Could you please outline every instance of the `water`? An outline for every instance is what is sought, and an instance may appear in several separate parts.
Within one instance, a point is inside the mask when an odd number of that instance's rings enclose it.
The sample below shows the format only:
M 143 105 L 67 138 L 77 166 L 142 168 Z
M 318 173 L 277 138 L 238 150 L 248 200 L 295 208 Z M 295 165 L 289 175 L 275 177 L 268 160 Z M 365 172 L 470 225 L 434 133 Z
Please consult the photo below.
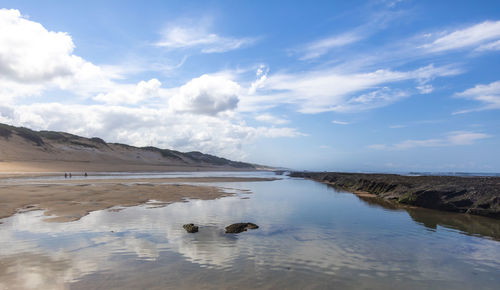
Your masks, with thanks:
M 218 289 L 253 288 L 276 289 L 288 288 L 301 289 L 335 288 L 348 289 L 497 289 L 500 284 L 500 221 L 485 218 L 420 209 L 399 209 L 390 204 L 370 199 L 363 200 L 352 194 L 337 191 L 326 185 L 307 180 L 286 178 L 274 181 L 231 183 L 214 183 L 227 188 L 239 189 L 238 195 L 209 201 L 194 200 L 158 208 L 150 204 L 113 211 L 96 211 L 76 222 L 62 223 L 42 222 L 42 212 L 27 212 L 2 220 L 0 227 L 0 289 L 32 288 L 41 289 L 166 289 Z M 233 222 L 255 222 L 261 228 L 236 235 L 224 235 L 224 227 Z M 200 233 L 187 234 L 181 225 L 191 222 L 200 226 Z
M 60 173 L 44 176 L 45 175 L 37 176 L 29 176 L 25 177 L 21 176 L 0 179 L 0 185 L 3 183 L 42 183 L 46 181 L 81 180 L 98 179 L 98 180 L 109 179 L 149 179 L 172 178 L 194 178 L 217 177 L 262 177 L 264 178 L 269 177 L 276 178 L 277 176 L 272 172 L 250 171 L 251 172 L 239 171 L 200 171 L 196 172 L 89 172 L 87 177 L 81 172 L 77 173 L 73 173 L 71 178 L 63 176 L 65 175 Z

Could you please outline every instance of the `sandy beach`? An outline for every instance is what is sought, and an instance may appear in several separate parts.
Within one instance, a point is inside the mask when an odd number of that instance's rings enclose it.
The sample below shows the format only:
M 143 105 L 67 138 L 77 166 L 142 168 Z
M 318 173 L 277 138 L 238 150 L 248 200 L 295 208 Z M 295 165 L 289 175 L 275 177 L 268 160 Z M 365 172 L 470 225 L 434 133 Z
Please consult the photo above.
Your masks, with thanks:
M 124 207 L 134 206 L 153 201 L 155 206 L 163 206 L 170 203 L 183 201 L 187 199 L 214 199 L 230 195 L 221 188 L 212 186 L 184 184 L 188 183 L 229 182 L 249 182 L 273 180 L 265 178 L 227 178 L 223 177 L 199 178 L 164 178 L 132 179 L 102 179 L 68 180 L 20 181 L 16 179 L 6 179 L 5 177 L 13 178 L 13 174 L 6 175 L 0 181 L 0 218 L 8 217 L 20 211 L 43 210 L 47 217 L 46 221 L 57 222 L 75 221 L 93 211 L 106 209 L 117 206 Z

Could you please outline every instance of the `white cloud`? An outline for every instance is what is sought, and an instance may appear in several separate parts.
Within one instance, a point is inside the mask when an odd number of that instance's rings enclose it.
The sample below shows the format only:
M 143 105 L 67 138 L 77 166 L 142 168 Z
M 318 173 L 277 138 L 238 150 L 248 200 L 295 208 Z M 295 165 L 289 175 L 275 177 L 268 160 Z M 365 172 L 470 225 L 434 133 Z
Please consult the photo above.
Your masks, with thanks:
M 418 91 L 422 94 L 428 94 L 434 91 L 434 87 L 431 85 L 427 84 L 423 84 L 416 87 Z
M 482 133 L 471 132 L 465 131 L 455 131 L 457 132 L 452 132 L 448 135 L 446 139 L 449 144 L 454 145 L 470 145 L 475 143 L 475 141 L 491 137 L 490 135 Z
M 1 9 L 0 14 L 0 92 L 2 100 L 0 111 L 0 121 L 41 129 L 52 129 L 66 131 L 87 136 L 100 136 L 107 140 L 138 145 L 153 145 L 187 151 L 197 150 L 241 158 L 241 146 L 257 138 L 294 137 L 305 135 L 293 128 L 255 127 L 246 125 L 240 112 L 253 112 L 248 116 L 255 116 L 256 120 L 276 125 L 286 124 L 289 120 L 261 112 L 265 108 L 291 105 L 298 111 L 304 113 L 317 113 L 330 111 L 345 112 L 361 111 L 384 106 L 417 93 L 429 93 L 434 89 L 429 82 L 436 78 L 459 74 L 459 70 L 449 67 L 436 67 L 429 65 L 410 71 L 399 71 L 388 69 L 372 69 L 389 66 L 376 63 L 369 69 L 350 66 L 352 59 L 347 60 L 346 65 L 327 69 L 269 74 L 269 68 L 265 65 L 258 66 L 255 81 L 238 79 L 243 73 L 238 72 L 204 75 L 194 78 L 181 86 L 168 89 L 162 87 L 161 82 L 154 78 L 136 83 L 116 82 L 124 71 L 119 67 L 95 65 L 73 54 L 75 44 L 68 33 L 49 31 L 40 24 L 22 17 L 19 11 Z M 193 48 L 205 53 L 223 52 L 240 48 L 252 44 L 256 39 L 225 37 L 212 33 L 202 25 L 189 26 L 171 26 L 166 29 L 158 46 L 172 48 Z M 15 105 L 14 98 L 41 95 L 49 89 L 58 89 L 92 98 L 101 105 L 65 105 L 53 103 L 25 105 Z M 358 41 L 362 34 L 352 32 L 320 40 L 305 46 L 303 52 L 305 59 L 320 56 L 337 47 L 341 47 Z M 486 103 L 489 108 L 498 103 L 498 93 L 489 99 L 484 96 L 476 97 L 467 90 L 463 95 Z M 494 47 L 497 40 L 495 35 L 474 42 L 480 47 Z M 416 83 L 407 89 L 397 89 L 393 87 L 407 81 Z M 436 47 L 444 47 L 445 40 L 436 41 Z M 337 124 L 347 124 L 341 121 L 333 121 Z
M 282 93 L 276 93 L 277 96 L 289 102 L 299 104 L 299 111 L 306 113 L 317 113 L 327 111 L 337 111 L 349 101 L 351 95 L 357 92 L 373 88 L 381 83 L 402 80 L 406 77 L 402 73 L 383 70 L 379 70 L 372 73 L 350 74 L 341 74 L 337 72 L 325 71 L 311 72 L 295 74 L 280 74 L 269 77 L 265 88 L 271 90 Z
M 20 82 L 30 83 L 51 80 L 58 77 L 63 77 L 74 74 L 75 67 L 81 64 L 81 59 L 71 54 L 74 48 L 71 37 L 65 33 L 48 31 L 40 24 L 23 18 L 18 10 L 14 10 L 0 9 L 0 46 L 0 71 L 3 78 L 8 78 Z
M 461 97 L 471 99 L 483 103 L 483 106 L 477 108 L 465 110 L 460 111 L 455 113 L 456 114 L 493 109 L 500 109 L 500 81 L 496 81 L 487 85 L 476 85 L 475 87 L 468 89 L 463 92 L 456 94 L 457 97 Z
M 266 137 L 271 138 L 293 137 L 294 137 L 308 136 L 309 135 L 298 131 L 294 128 L 284 127 L 277 128 L 273 127 L 269 128 L 270 127 L 257 127 L 255 132 L 257 135 Z
M 317 113 L 329 111 L 348 112 L 365 110 L 385 106 L 408 96 L 415 92 L 389 88 L 388 84 L 412 80 L 419 82 L 417 83 L 427 82 L 437 77 L 456 75 L 462 71 L 448 67 L 436 67 L 429 65 L 412 71 L 405 72 L 401 71 L 381 70 L 363 73 L 345 73 L 334 69 L 313 71 L 302 73 L 282 73 L 269 76 L 265 82 L 259 90 L 260 95 L 242 98 L 242 106 L 250 106 L 255 103 L 266 104 L 293 104 L 298 106 L 298 111 L 304 113 Z
M 329 52 L 330 50 L 348 45 L 358 41 L 363 37 L 355 33 L 347 33 L 339 35 L 331 36 L 308 44 L 300 50 L 305 54 L 299 59 L 303 60 L 307 60 L 317 58 Z
M 117 142 L 140 146 L 147 146 L 151 145 L 184 151 L 199 151 L 238 160 L 244 157 L 243 145 L 250 143 L 259 138 L 276 138 L 305 136 L 294 128 L 255 127 L 246 125 L 244 121 L 234 118 L 224 118 L 216 116 L 185 114 L 174 114 L 167 109 L 142 107 L 138 108 L 106 105 L 70 105 L 54 103 L 38 103 L 40 104 L 21 105 L 10 107 L 4 106 L 0 107 L 1 118 L 13 125 L 24 126 L 38 130 L 52 130 L 68 132 L 89 137 L 98 136 L 109 142 Z
M 383 88 L 376 90 L 354 97 L 350 99 L 344 104 L 340 104 L 335 107 L 335 111 L 356 111 L 372 109 L 381 107 L 386 106 L 409 96 L 408 92 L 387 87 L 383 87 Z
M 41 95 L 41 93 L 46 87 L 42 84 L 27 84 L 19 83 L 14 81 L 2 79 L 0 74 L 0 94 L 1 100 L 3 104 L 12 102 L 15 99 L 20 97 L 37 96 Z
M 162 34 L 162 39 L 156 43 L 156 46 L 170 48 L 190 48 L 195 47 L 201 49 L 201 53 L 221 53 L 241 48 L 252 44 L 257 40 L 254 38 L 243 38 L 223 37 L 216 34 L 208 32 L 205 27 L 208 24 L 200 23 L 194 26 L 170 26 L 165 29 Z
M 334 120 L 332 122 L 333 124 L 342 125 L 346 125 L 350 124 L 349 122 Z
M 22 17 L 19 11 L 2 9 L 0 13 L 0 91 L 2 102 L 0 109 L 0 121 L 36 129 L 59 130 L 90 137 L 99 136 L 109 141 L 125 143 L 141 146 L 152 145 L 186 151 L 197 150 L 240 160 L 244 156 L 242 146 L 258 138 L 296 137 L 304 135 L 293 128 L 284 128 L 254 127 L 248 126 L 234 114 L 242 90 L 239 84 L 224 75 L 204 75 L 191 81 L 180 87 L 169 89 L 162 88 L 160 81 L 154 78 L 137 84 L 118 83 L 113 80 L 121 78 L 120 67 L 106 66 L 97 66 L 73 54 L 74 44 L 68 33 L 47 31 L 41 24 Z M 49 89 L 58 89 L 69 93 L 92 97 L 104 105 L 84 105 L 53 103 L 33 103 L 22 105 L 16 103 L 15 98 L 41 95 Z M 229 39 L 210 36 L 211 41 L 206 41 L 205 51 L 234 48 L 241 45 Z M 261 78 L 265 75 L 263 70 L 257 77 Z M 136 104 L 141 107 L 124 106 Z
M 99 94 L 92 99 L 97 100 L 95 101 L 111 104 L 136 104 L 146 100 L 160 97 L 161 93 L 161 82 L 154 78 L 148 81 L 141 81 L 136 85 L 122 85 L 117 87 L 117 89 L 107 93 L 103 93 Z
M 256 116 L 255 118 L 257 121 L 274 124 L 276 125 L 280 125 L 284 124 L 289 123 L 289 120 L 288 120 L 271 115 L 272 114 L 264 113 L 266 114 L 261 114 Z
M 269 68 L 265 65 L 261 64 L 257 70 L 256 73 L 257 80 L 253 82 L 252 83 L 248 91 L 249 94 L 253 94 L 257 91 L 256 90 L 262 87 L 264 83 L 267 79 L 267 75 L 269 71 Z
M 73 54 L 74 44 L 70 35 L 63 32 L 49 31 L 39 23 L 27 19 L 17 10 L 0 9 L 0 58 L 0 92 L 3 98 L 11 100 L 18 97 L 40 96 L 43 91 L 54 88 L 68 90 L 81 95 L 86 95 L 111 88 L 115 85 L 112 80 L 121 77 L 116 70 L 110 70 L 95 65 Z
M 480 51 L 499 50 L 500 50 L 500 40 L 498 40 L 493 42 L 491 42 L 480 46 L 475 50 Z
M 295 49 L 290 50 L 294 54 L 298 54 L 300 60 L 309 60 L 319 58 L 333 51 L 336 52 L 332 55 L 337 61 L 341 61 L 345 56 L 352 57 L 351 52 L 353 51 L 345 49 L 348 46 L 360 42 L 391 26 L 390 23 L 405 16 L 406 13 L 402 10 L 392 9 L 398 1 L 392 1 L 393 4 L 388 3 L 378 11 L 370 4 L 370 12 L 367 18 L 367 22 L 343 32 L 327 36 L 305 44 Z M 374 6 L 377 6 L 382 3 L 378 3 Z M 376 1 L 380 2 L 384 1 Z
M 500 21 L 486 21 L 481 23 L 477 24 L 449 33 L 441 33 L 442 36 L 440 36 L 432 42 L 424 45 L 422 47 L 432 52 L 438 52 L 471 47 L 481 47 L 482 44 L 484 49 L 478 48 L 478 50 L 484 50 L 485 46 L 484 46 L 486 42 L 490 42 L 486 47 L 490 45 L 495 46 L 489 41 L 498 41 L 500 38 Z
M 113 81 L 122 77 L 122 69 L 117 66 L 97 66 L 73 54 L 74 44 L 68 33 L 48 31 L 41 24 L 22 17 L 19 11 L 1 9 L 0 14 L 0 90 L 2 101 L 0 109 L 0 121 L 32 128 L 65 131 L 86 136 L 99 136 L 109 141 L 125 143 L 141 146 L 150 145 L 187 151 L 196 150 L 239 159 L 243 157 L 242 146 L 258 138 L 275 138 L 304 136 L 294 128 L 252 127 L 245 124 L 236 111 L 240 95 L 248 91 L 231 79 L 232 74 L 203 75 L 188 82 L 183 86 L 166 89 L 161 87 L 161 82 L 154 78 L 134 84 Z M 175 29 L 167 34 L 171 46 L 180 47 L 197 46 L 205 52 L 223 51 L 239 48 L 254 40 L 227 38 L 201 31 Z M 72 95 L 78 94 L 104 104 L 96 105 L 24 102 L 22 106 L 16 101 L 18 97 L 38 96 L 50 89 L 65 91 Z M 262 65 L 257 72 L 258 81 L 264 81 L 268 70 Z
M 178 93 L 170 99 L 169 104 L 171 110 L 178 112 L 186 112 L 199 114 L 214 115 L 226 111 L 236 109 L 239 101 L 238 97 L 242 90 L 239 84 L 222 76 L 206 75 L 202 75 L 201 77 L 193 79 L 184 85 L 180 87 Z
M 406 140 L 402 142 L 391 145 L 381 144 L 377 144 L 369 145 L 368 148 L 378 150 L 403 150 L 421 147 L 445 147 L 449 146 L 472 145 L 477 141 L 483 139 L 491 137 L 490 135 L 483 133 L 464 131 L 455 131 L 449 133 L 443 138 L 428 139 L 418 140 Z

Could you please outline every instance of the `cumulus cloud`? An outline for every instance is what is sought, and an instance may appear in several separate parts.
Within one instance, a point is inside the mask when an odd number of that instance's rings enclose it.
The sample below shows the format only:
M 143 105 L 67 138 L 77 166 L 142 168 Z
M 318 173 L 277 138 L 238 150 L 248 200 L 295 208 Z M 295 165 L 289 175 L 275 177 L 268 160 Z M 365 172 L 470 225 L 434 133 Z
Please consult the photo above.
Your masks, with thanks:
M 436 39 L 430 43 L 424 45 L 421 47 L 433 52 L 439 52 L 470 47 L 475 47 L 479 50 L 485 50 L 489 47 L 495 47 L 495 45 L 500 39 L 500 21 L 487 21 L 464 28 L 456 30 L 450 33 L 440 33 L 437 39 Z
M 484 133 L 465 131 L 455 131 L 449 133 L 443 138 L 428 139 L 418 140 L 406 140 L 402 142 L 390 145 L 382 144 L 375 144 L 368 146 L 368 148 L 378 150 L 403 150 L 421 147 L 445 147 L 449 146 L 472 145 L 477 141 L 483 139 L 491 137 L 490 135 Z
M 59 32 L 48 31 L 40 24 L 23 18 L 18 10 L 14 10 L 0 9 L 0 44 L 0 70 L 2 77 L 11 79 L 16 81 L 30 83 L 51 80 L 58 77 L 63 77 L 73 74 L 75 69 L 80 64 L 81 59 L 71 54 L 74 48 L 71 37 L 65 33 Z
M 1 100 L 4 104 L 13 102 L 16 99 L 20 97 L 37 96 L 41 95 L 41 94 L 46 87 L 44 84 L 25 84 L 14 81 L 4 79 L 3 80 L 0 73 L 0 92 Z
M 165 29 L 162 34 L 162 39 L 156 43 L 156 46 L 170 48 L 199 48 L 202 53 L 221 53 L 241 48 L 252 44 L 257 40 L 254 38 L 241 38 L 225 37 L 209 32 L 204 28 L 208 25 L 201 23 L 193 26 L 170 26 Z
M 101 93 L 94 97 L 93 99 L 100 102 L 111 104 L 136 104 L 146 100 L 160 97 L 161 93 L 161 82 L 157 79 L 154 78 L 148 81 L 140 81 L 136 86 L 130 85 L 122 85 L 117 87 L 117 89 L 107 93 Z
M 500 109 L 500 81 L 496 81 L 487 85 L 476 85 L 475 87 L 468 89 L 463 92 L 456 94 L 457 97 L 460 97 L 474 100 L 479 102 L 483 104 L 483 106 L 471 109 L 455 112 L 455 114 L 466 113 L 476 111 L 488 110 L 493 109 Z
M 140 146 L 154 145 L 164 148 L 172 148 L 183 151 L 200 151 L 229 158 L 240 159 L 245 156 L 243 146 L 259 138 L 301 137 L 305 135 L 295 129 L 286 127 L 278 128 L 262 126 L 256 127 L 249 126 L 243 121 L 238 119 L 222 118 L 216 116 L 185 114 L 180 115 L 171 112 L 165 108 L 131 107 L 104 105 L 73 105 L 54 103 L 39 103 L 12 107 L 2 106 L 0 110 L 1 117 L 8 123 L 40 130 L 49 130 L 64 131 L 89 137 L 98 136 L 109 142 L 117 142 Z
M 55 88 L 72 91 L 82 95 L 111 88 L 114 84 L 111 79 L 120 77 L 117 73 L 95 65 L 73 54 L 74 44 L 70 35 L 63 32 L 49 31 L 39 23 L 27 19 L 17 10 L 0 9 L 0 59 L 0 92 L 5 98 L 12 99 L 17 97 L 38 96 L 45 90 Z
M 2 9 L 0 13 L 0 91 L 2 98 L 0 121 L 32 128 L 65 131 L 86 136 L 99 136 L 109 141 L 127 143 L 140 146 L 151 145 L 187 151 L 196 150 L 241 159 L 243 145 L 257 138 L 292 137 L 301 136 L 300 132 L 292 128 L 250 127 L 237 118 L 220 117 L 219 113 L 236 110 L 242 89 L 239 84 L 226 77 L 206 75 L 193 79 L 182 86 L 168 90 L 161 87 L 161 82 L 155 78 L 135 84 L 118 83 L 113 80 L 121 77 L 119 68 L 95 65 L 72 53 L 75 47 L 70 34 L 46 30 L 41 24 L 23 17 L 19 11 Z M 182 36 L 182 31 L 174 31 L 170 40 L 176 40 L 176 47 L 199 45 L 206 52 L 211 52 L 234 49 L 245 44 L 250 40 L 225 38 L 210 34 L 200 38 L 198 45 L 192 36 Z M 53 103 L 32 103 L 25 105 L 16 104 L 15 98 L 41 95 L 48 89 L 58 89 L 92 98 L 103 105 L 84 105 Z M 150 102 L 165 100 L 164 104 Z M 262 78 L 263 72 L 257 76 Z
M 213 115 L 226 111 L 236 109 L 239 101 L 238 95 L 241 93 L 241 89 L 240 85 L 233 81 L 222 76 L 206 75 L 202 75 L 201 77 L 195 78 L 179 88 L 179 92 L 169 100 L 169 105 L 172 110 L 178 112 L 184 112 L 200 114 Z

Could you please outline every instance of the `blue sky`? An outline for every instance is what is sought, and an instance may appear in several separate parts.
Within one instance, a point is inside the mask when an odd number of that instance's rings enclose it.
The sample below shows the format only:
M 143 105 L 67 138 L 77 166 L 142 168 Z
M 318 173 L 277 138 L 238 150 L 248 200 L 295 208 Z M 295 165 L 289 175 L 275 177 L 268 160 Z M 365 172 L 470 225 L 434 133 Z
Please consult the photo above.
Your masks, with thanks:
M 496 1 L 316 1 L 312 4 L 300 1 L 137 1 L 0 1 L 0 64 L 0 122 L 40 129 L 65 131 L 90 137 L 99 136 L 109 142 L 119 142 L 142 146 L 151 145 L 183 151 L 196 150 L 238 160 L 308 170 L 378 171 L 455 171 L 500 172 L 500 3 Z

